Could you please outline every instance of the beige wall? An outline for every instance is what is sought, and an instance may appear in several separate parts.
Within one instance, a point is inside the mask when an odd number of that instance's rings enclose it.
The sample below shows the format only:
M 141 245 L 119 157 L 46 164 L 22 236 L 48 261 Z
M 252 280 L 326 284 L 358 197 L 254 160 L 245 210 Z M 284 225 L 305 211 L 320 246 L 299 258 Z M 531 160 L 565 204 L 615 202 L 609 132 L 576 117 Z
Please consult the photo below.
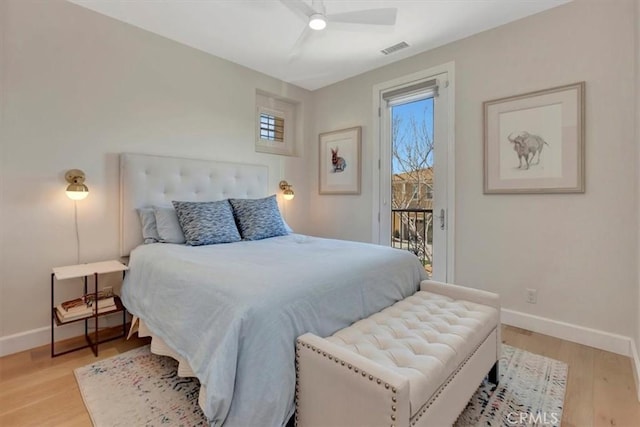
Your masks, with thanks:
M 0 59 L 2 66 L 1 94 L 3 111 L 0 172 L 0 281 L 0 337 L 47 326 L 49 321 L 49 274 L 53 266 L 75 264 L 76 250 L 73 223 L 73 204 L 65 195 L 64 171 L 73 167 L 86 171 L 90 197 L 78 205 L 83 262 L 107 259 L 118 255 L 118 152 L 136 152 L 268 164 L 270 173 L 270 187 L 275 194 L 279 179 L 286 178 L 298 191 L 295 200 L 286 206 L 286 216 L 293 227 L 304 233 L 307 201 L 305 163 L 302 159 L 255 153 L 254 148 L 255 90 L 260 89 L 302 102 L 304 123 L 308 123 L 311 112 L 309 92 L 63 1 L 2 0 L 0 27 L 4 36 L 4 44 Z M 298 135 L 302 151 L 305 128 Z M 66 290 L 69 297 L 78 292 L 78 287 Z
M 628 336 L 635 334 L 637 299 L 637 245 L 636 162 L 634 134 L 634 73 L 634 0 L 603 1 L 580 0 L 390 65 L 314 92 L 316 133 L 359 125 L 363 126 L 363 190 L 360 196 L 317 196 L 317 150 L 309 149 L 309 169 L 313 171 L 311 214 L 314 233 L 330 237 L 371 241 L 372 217 L 373 144 L 372 87 L 376 84 L 455 60 L 456 205 L 455 278 L 459 283 L 500 293 L 506 308 Z M 586 194 L 569 195 L 482 195 L 482 101 L 576 82 L 586 80 Z M 538 305 L 525 303 L 525 288 L 538 288 Z

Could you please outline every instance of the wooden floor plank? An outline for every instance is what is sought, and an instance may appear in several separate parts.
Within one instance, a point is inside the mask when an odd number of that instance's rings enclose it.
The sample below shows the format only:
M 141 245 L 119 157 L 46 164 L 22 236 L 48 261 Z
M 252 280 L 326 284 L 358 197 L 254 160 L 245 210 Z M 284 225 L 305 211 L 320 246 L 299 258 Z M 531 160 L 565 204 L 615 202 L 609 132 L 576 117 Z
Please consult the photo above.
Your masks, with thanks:
M 99 357 L 95 357 L 89 348 L 54 358 L 50 358 L 50 346 L 44 346 L 0 358 L 0 426 L 5 427 L 40 426 L 91 426 L 91 422 L 82 400 L 73 370 L 99 360 L 117 355 L 148 343 L 149 339 L 134 338 L 128 341 L 121 339 L 102 344 L 99 349 Z M 62 344 L 73 346 L 82 342 L 82 339 L 73 339 Z
M 571 427 L 587 427 L 594 426 L 593 411 L 593 378 L 594 356 L 595 349 L 574 343 L 564 342 L 563 346 L 567 349 L 567 359 L 564 360 L 569 366 L 567 385 L 567 390 L 565 396 L 565 407 L 563 413 L 563 425 Z
M 627 426 L 640 426 L 640 411 L 635 396 L 635 387 L 629 358 L 599 350 L 595 350 L 594 359 L 594 384 L 593 389 L 594 407 L 594 425 Z
M 135 338 L 128 341 L 122 339 L 100 345 L 100 356 L 95 358 L 89 348 L 52 359 L 49 355 L 49 347 L 45 346 L 0 358 L 0 427 L 43 426 L 62 426 L 81 427 L 92 426 L 73 374 L 74 369 L 146 344 L 149 340 Z M 630 359 L 625 357 L 514 327 L 504 326 L 502 333 L 503 343 L 562 361 L 569 365 L 569 370 L 562 425 L 569 427 L 596 427 L 605 426 L 640 427 L 640 404 L 636 399 L 635 387 Z

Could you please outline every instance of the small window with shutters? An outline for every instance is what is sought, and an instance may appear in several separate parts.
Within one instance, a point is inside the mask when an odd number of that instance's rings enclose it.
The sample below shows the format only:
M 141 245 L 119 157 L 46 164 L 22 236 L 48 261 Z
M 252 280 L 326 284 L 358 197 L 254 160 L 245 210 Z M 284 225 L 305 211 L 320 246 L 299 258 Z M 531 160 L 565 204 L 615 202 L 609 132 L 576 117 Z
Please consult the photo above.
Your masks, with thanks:
M 284 142 L 285 118 L 279 117 L 263 112 L 260 115 L 260 138 L 272 141 Z
M 256 151 L 274 154 L 289 155 L 295 155 L 295 123 L 296 103 L 281 98 L 277 98 L 257 91 L 256 98 L 256 108 L 257 112 L 256 117 L 256 143 L 255 147 Z

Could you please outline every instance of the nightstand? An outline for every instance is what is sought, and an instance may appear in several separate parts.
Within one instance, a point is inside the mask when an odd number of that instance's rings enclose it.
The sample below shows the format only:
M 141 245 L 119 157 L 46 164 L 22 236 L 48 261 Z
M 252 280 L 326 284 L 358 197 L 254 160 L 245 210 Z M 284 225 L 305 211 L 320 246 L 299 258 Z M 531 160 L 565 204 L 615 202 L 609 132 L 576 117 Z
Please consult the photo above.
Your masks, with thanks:
M 51 276 L 51 357 L 59 356 L 70 352 L 89 347 L 90 347 L 96 357 L 98 354 L 98 345 L 108 341 L 126 336 L 126 310 L 118 296 L 114 296 L 115 308 L 101 312 L 97 309 L 98 305 L 98 287 L 99 275 L 109 273 L 122 272 L 124 277 L 125 272 L 129 267 L 115 260 L 101 262 L 73 265 L 53 268 Z M 84 291 L 83 296 L 93 296 L 95 303 L 95 309 L 93 313 L 86 316 L 67 321 L 63 321 L 58 314 L 55 303 L 55 289 L 57 282 L 75 278 L 84 278 Z M 55 350 L 55 326 L 62 326 L 72 324 L 80 321 L 84 321 L 84 333 L 87 344 L 82 346 L 56 353 Z M 99 340 L 98 322 L 100 317 L 119 312 L 122 312 L 122 333 L 104 340 Z M 92 338 L 88 331 L 88 323 L 90 319 L 94 320 L 95 331 Z M 93 276 L 94 288 L 91 294 L 88 293 L 88 276 Z

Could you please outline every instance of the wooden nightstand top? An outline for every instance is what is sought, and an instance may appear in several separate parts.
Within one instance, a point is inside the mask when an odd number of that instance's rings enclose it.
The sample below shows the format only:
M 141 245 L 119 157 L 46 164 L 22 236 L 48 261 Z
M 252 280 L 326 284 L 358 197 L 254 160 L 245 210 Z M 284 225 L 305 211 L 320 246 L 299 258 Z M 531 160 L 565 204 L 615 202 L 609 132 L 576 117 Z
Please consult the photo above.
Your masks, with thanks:
M 123 271 L 129 270 L 127 266 L 116 260 L 111 260 L 99 262 L 82 264 L 59 267 L 54 267 L 52 270 L 57 280 L 61 280 L 89 276 L 95 273 L 100 274 Z

